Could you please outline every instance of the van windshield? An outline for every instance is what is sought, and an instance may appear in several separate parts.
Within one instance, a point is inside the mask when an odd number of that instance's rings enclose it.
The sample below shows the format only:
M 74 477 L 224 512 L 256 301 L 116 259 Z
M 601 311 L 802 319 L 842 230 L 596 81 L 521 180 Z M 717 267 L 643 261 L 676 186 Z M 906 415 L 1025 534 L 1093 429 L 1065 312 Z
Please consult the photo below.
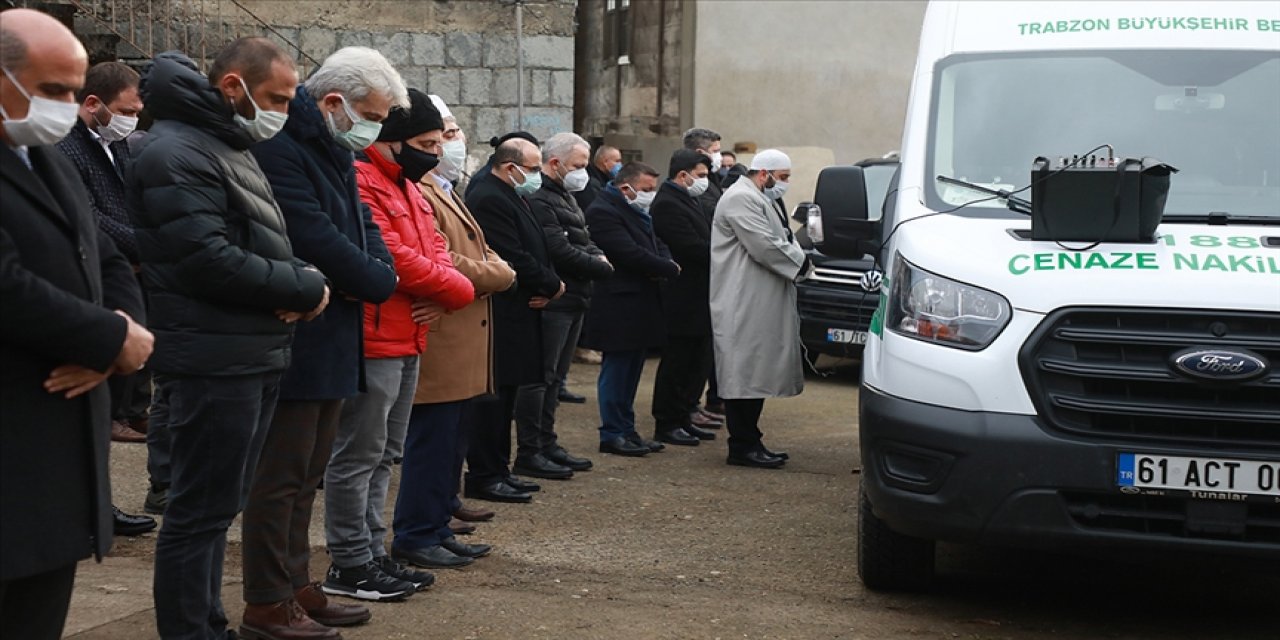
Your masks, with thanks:
M 941 61 L 936 69 L 929 152 L 928 198 L 931 209 L 942 210 L 985 197 L 971 189 L 938 183 L 934 176 L 944 175 L 998 189 L 1016 190 L 1029 184 L 1032 160 L 1038 156 L 1056 159 L 1085 153 L 1102 143 L 1114 145 L 1116 157 L 1155 157 L 1180 169 L 1172 178 L 1165 216 L 1201 216 L 1213 212 L 1225 212 L 1233 217 L 1280 219 L 1280 51 L 1164 51 L 1065 52 L 954 56 Z M 1005 205 L 993 200 L 966 208 L 993 215 Z

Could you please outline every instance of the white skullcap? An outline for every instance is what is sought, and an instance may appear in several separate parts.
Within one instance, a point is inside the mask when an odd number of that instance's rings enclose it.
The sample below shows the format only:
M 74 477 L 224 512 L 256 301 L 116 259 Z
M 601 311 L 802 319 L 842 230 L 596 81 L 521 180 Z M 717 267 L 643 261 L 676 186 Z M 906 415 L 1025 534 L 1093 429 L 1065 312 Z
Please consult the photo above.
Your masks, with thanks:
M 792 168 L 791 160 L 786 154 L 779 150 L 775 149 L 767 149 L 756 154 L 752 159 L 749 166 L 749 170 L 764 170 L 768 171 L 781 170 L 788 170 Z
M 432 94 L 428 96 L 433 105 L 439 112 L 442 118 L 453 118 L 454 116 L 448 107 L 438 95 Z

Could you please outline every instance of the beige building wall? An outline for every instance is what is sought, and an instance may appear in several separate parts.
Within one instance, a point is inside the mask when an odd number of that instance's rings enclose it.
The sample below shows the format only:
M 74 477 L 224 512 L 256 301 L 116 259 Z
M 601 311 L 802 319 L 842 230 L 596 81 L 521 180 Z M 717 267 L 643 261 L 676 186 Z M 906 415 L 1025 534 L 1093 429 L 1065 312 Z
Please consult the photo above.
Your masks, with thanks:
M 720 132 L 728 149 L 736 142 L 752 142 L 760 149 L 779 147 L 793 155 L 796 176 L 786 200 L 791 205 L 811 199 L 818 170 L 833 163 L 851 163 L 899 148 L 925 2 L 912 0 L 698 0 L 694 14 L 696 19 L 693 74 L 693 123 Z

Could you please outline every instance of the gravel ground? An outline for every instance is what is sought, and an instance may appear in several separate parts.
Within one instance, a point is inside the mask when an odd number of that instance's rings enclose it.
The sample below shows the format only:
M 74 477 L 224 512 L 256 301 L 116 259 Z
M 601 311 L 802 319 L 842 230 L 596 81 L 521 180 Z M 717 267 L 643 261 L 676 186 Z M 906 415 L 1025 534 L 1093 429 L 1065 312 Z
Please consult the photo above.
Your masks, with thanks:
M 594 366 L 574 365 L 571 388 L 590 397 L 588 404 L 562 406 L 560 433 L 567 447 L 596 461 L 595 469 L 568 481 L 547 481 L 532 505 L 492 505 L 499 515 L 468 539 L 495 544 L 495 553 L 466 569 L 439 572 L 437 586 L 402 603 L 375 604 L 371 623 L 342 631 L 347 640 L 416 638 L 465 639 L 568 639 L 1081 638 L 1280 638 L 1280 565 L 1219 558 L 1068 555 L 942 546 L 940 585 L 924 595 L 878 594 L 863 589 L 856 576 L 857 369 L 845 368 L 825 380 L 812 375 L 804 396 L 767 402 L 762 426 L 771 448 L 789 451 L 793 460 L 781 471 L 764 471 L 725 466 L 723 437 L 698 447 L 674 447 L 640 460 L 595 453 Z M 81 640 L 131 640 L 156 637 L 149 593 L 153 535 L 121 540 L 104 564 L 83 563 L 65 637 Z M 139 512 L 145 489 L 145 452 L 143 446 L 114 444 L 112 465 L 117 504 Z M 231 536 L 223 599 L 235 625 L 241 612 L 238 525 Z M 643 432 L 652 429 L 647 410 L 656 360 L 649 361 L 638 398 Z M 313 523 L 313 572 L 321 577 L 326 566 L 319 510 Z

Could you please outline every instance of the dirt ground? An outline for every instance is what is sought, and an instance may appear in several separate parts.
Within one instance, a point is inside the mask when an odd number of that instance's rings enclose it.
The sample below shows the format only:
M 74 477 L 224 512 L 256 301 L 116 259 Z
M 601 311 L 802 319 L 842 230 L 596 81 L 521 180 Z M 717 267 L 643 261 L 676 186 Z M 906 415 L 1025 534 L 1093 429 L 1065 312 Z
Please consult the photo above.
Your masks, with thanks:
M 570 450 L 594 459 L 595 469 L 568 481 L 547 481 L 531 505 L 491 505 L 499 514 L 469 539 L 495 544 L 494 554 L 463 570 L 439 571 L 436 586 L 401 603 L 374 604 L 371 623 L 342 631 L 347 640 L 402 639 L 629 639 L 1080 638 L 1280 638 L 1280 564 L 1194 556 L 1076 555 L 941 546 L 939 586 L 927 595 L 880 594 L 864 590 L 856 576 L 857 369 L 845 368 L 829 378 L 812 377 L 800 398 L 768 401 L 762 425 L 770 448 L 789 451 L 793 460 L 781 471 L 726 467 L 724 436 L 698 447 L 674 447 L 639 460 L 595 453 L 595 367 L 574 365 L 571 388 L 590 397 L 586 405 L 563 405 L 559 431 Z M 156 637 L 150 587 L 153 535 L 121 540 L 103 565 L 87 562 L 81 566 L 66 637 L 81 640 L 131 640 Z M 145 452 L 143 446 L 114 444 L 113 463 L 116 502 L 127 510 L 140 511 L 145 489 Z M 223 599 L 235 625 L 241 612 L 238 524 L 232 531 Z M 653 427 L 647 411 L 656 359 L 649 361 L 638 399 L 643 432 Z M 321 577 L 326 566 L 318 509 L 313 526 L 313 571 Z

